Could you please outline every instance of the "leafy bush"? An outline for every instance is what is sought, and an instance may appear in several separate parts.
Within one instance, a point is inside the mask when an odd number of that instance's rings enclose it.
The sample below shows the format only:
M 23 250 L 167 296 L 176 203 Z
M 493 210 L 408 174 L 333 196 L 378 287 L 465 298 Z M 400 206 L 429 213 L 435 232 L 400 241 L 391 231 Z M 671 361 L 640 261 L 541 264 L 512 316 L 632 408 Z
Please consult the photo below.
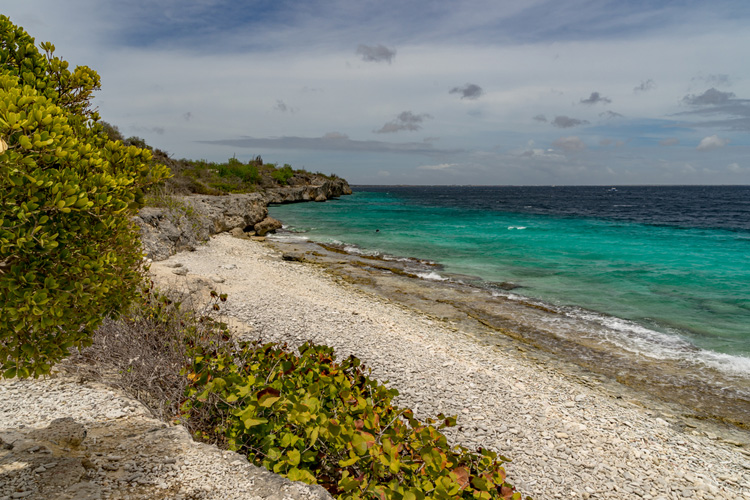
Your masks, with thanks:
M 220 177 L 226 177 L 233 176 L 238 178 L 245 183 L 256 184 L 260 179 L 260 175 L 257 167 L 254 163 L 244 164 L 235 158 L 230 158 L 226 164 L 220 164 L 216 166 Z
M 463 447 L 450 448 L 440 429 L 454 425 L 456 419 L 438 415 L 437 420 L 420 423 L 409 410 L 394 406 L 392 400 L 397 394 L 367 377 L 359 360 L 353 357 L 336 363 L 332 348 L 305 343 L 297 356 L 275 345 L 242 344 L 237 352 L 198 347 L 187 375 L 192 384 L 183 408 L 193 427 L 199 427 L 198 437 L 246 454 L 255 463 L 295 480 L 320 484 L 340 498 L 352 499 L 369 498 L 407 500 L 462 498 L 519 500 L 521 496 L 505 480 L 504 459 L 488 449 L 472 453 Z
M 39 375 L 48 373 L 52 365 L 67 355 L 70 348 L 89 345 L 93 332 L 105 316 L 117 313 L 130 303 L 141 280 L 138 235 L 128 217 L 142 200 L 144 189 L 168 175 L 164 166 L 151 164 L 151 152 L 108 139 L 106 131 L 97 122 L 99 117 L 90 107 L 91 94 L 100 87 L 98 74 L 86 67 L 78 67 L 72 72 L 68 70 L 68 63 L 53 56 L 54 45 L 43 43 L 44 55 L 35 48 L 34 39 L 4 16 L 0 16 L 0 292 L 0 371 L 4 377 Z
M 295 173 L 290 164 L 285 164 L 282 168 L 278 168 L 271 173 L 272 178 L 279 182 L 282 185 L 286 185 L 289 179 L 294 176 Z

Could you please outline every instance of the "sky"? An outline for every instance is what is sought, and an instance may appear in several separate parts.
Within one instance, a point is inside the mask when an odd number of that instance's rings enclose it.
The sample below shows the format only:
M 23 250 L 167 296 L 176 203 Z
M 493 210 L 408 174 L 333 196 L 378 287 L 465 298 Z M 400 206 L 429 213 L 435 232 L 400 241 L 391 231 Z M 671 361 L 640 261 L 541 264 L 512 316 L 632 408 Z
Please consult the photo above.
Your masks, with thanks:
M 239 0 L 0 0 L 0 11 L 40 42 L 53 41 L 57 54 L 73 66 L 86 65 L 99 72 L 103 85 L 93 101 L 103 120 L 117 126 L 125 136 L 137 136 L 174 157 L 222 161 L 232 157 L 245 161 L 260 155 L 263 160 L 327 174 L 336 173 L 353 184 L 532 185 L 750 184 L 750 65 L 746 59 L 750 41 L 750 3 L 745 0 L 477 0 L 473 1 Z

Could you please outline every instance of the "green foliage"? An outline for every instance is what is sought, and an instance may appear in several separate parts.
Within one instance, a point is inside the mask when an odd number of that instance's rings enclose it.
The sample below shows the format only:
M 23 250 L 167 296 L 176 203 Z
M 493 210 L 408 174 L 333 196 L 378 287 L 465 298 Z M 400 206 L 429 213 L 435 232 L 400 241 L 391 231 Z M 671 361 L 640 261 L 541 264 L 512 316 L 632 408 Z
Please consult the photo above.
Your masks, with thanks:
M 230 158 L 227 163 L 218 165 L 216 166 L 219 176 L 223 178 L 228 177 L 235 177 L 239 179 L 244 183 L 257 184 L 260 179 L 260 176 L 258 168 L 253 162 L 245 164 L 235 158 Z
M 289 164 L 285 164 L 282 168 L 278 168 L 271 173 L 272 178 L 276 180 L 282 185 L 286 185 L 289 179 L 294 176 L 295 172 Z
M 93 332 L 104 316 L 117 313 L 134 297 L 136 286 L 141 281 L 138 235 L 129 218 L 132 209 L 142 201 L 143 189 L 167 176 L 165 167 L 152 164 L 150 152 L 109 139 L 90 103 L 93 92 L 99 88 L 99 77 L 93 70 L 81 66 L 70 72 L 67 62 L 53 56 L 54 45 L 43 43 L 44 55 L 37 50 L 31 37 L 4 16 L 0 16 L 0 293 L 0 373 L 5 377 L 38 375 L 48 373 L 52 365 L 67 355 L 70 348 L 88 345 Z
M 356 499 L 364 498 L 406 500 L 463 498 L 486 499 L 520 499 L 521 495 L 505 482 L 504 458 L 487 449 L 472 453 L 461 447 L 450 448 L 441 429 L 455 425 L 456 419 L 438 415 L 437 420 L 418 421 L 409 410 L 394 406 L 391 399 L 398 394 L 367 377 L 359 360 L 353 357 L 337 363 L 331 348 L 304 344 L 298 357 L 276 345 L 242 344 L 238 351 L 228 352 L 218 349 L 196 347 L 191 365 L 186 374 L 191 383 L 187 399 L 182 407 L 187 416 L 203 415 L 205 421 L 198 423 L 200 438 L 219 442 L 229 448 L 247 454 L 252 462 L 295 480 L 322 485 L 339 498 Z

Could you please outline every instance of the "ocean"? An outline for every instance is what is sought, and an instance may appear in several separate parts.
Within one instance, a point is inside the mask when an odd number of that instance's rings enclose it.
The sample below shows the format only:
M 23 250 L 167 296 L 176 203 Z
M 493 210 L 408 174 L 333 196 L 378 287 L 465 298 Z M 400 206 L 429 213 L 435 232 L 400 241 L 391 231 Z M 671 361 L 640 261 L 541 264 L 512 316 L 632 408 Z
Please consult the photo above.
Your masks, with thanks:
M 354 186 L 354 194 L 324 203 L 272 206 L 270 211 L 294 236 L 340 246 L 350 252 L 396 258 L 409 257 L 434 262 L 440 266 L 414 271 L 426 280 L 470 283 L 506 300 L 530 300 L 580 321 L 570 336 L 598 337 L 615 348 L 655 361 L 666 360 L 684 366 L 693 366 L 696 373 L 710 369 L 745 387 L 750 381 L 750 186 L 487 187 L 445 186 L 396 187 L 392 186 Z

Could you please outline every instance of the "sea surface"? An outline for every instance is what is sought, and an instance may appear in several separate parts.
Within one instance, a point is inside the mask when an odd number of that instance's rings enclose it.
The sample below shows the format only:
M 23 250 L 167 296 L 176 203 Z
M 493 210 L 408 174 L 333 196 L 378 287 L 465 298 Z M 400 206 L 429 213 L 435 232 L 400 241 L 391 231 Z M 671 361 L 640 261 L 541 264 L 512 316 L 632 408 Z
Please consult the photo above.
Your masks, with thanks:
M 655 360 L 664 360 L 718 371 L 729 377 L 750 381 L 750 186 L 494 187 L 432 187 L 354 186 L 354 194 L 324 203 L 271 206 L 270 214 L 284 222 L 286 230 L 313 241 L 336 244 L 350 252 L 384 256 L 388 258 L 411 257 L 435 262 L 441 267 L 419 273 L 423 279 L 470 282 L 506 299 L 530 299 L 588 322 L 587 336 L 600 336 L 615 347 Z

